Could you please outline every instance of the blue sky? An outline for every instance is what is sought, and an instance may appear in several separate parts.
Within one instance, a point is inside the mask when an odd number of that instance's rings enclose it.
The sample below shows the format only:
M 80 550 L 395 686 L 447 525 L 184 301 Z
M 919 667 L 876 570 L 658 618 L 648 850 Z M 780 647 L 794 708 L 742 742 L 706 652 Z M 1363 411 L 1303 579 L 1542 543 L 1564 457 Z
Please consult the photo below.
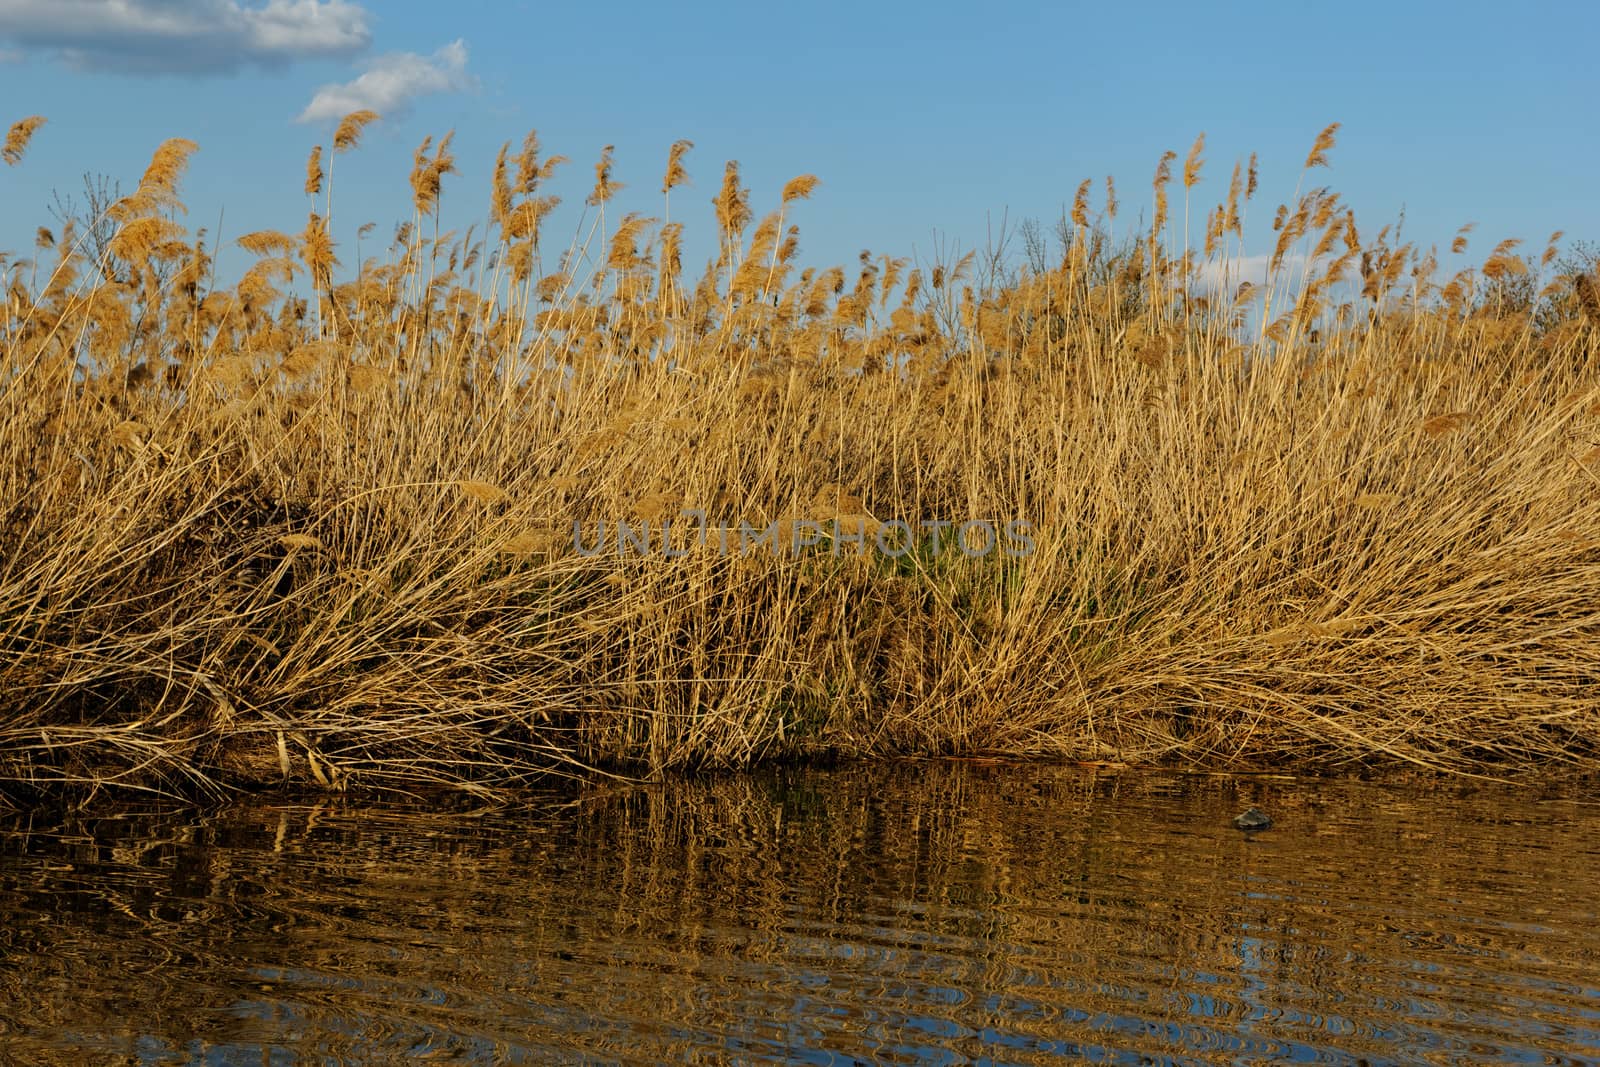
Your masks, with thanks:
M 201 144 L 183 186 L 190 222 L 230 239 L 257 228 L 301 229 L 309 206 L 301 192 L 308 149 L 331 134 L 332 121 L 304 121 L 340 101 L 373 96 L 386 118 L 335 165 L 334 228 L 346 266 L 352 266 L 354 229 L 373 220 L 383 235 L 410 213 L 407 174 L 415 145 L 454 128 L 459 171 L 444 187 L 445 224 L 462 227 L 485 216 L 490 167 L 499 144 L 537 128 L 547 151 L 570 157 L 553 190 L 581 206 L 602 146 L 615 145 L 618 209 L 661 214 L 659 187 L 669 144 L 688 137 L 691 187 L 674 191 L 672 210 L 706 255 L 724 160 L 739 159 L 757 214 L 775 205 L 783 182 L 805 172 L 822 177 L 816 194 L 795 212 L 807 264 L 853 263 L 861 249 L 900 255 L 983 245 L 1002 218 L 1055 220 L 1083 178 L 1096 179 L 1092 211 L 1101 209 L 1105 174 L 1117 179 L 1124 228 L 1150 210 L 1150 177 L 1163 150 L 1185 151 L 1204 130 L 1207 164 L 1195 214 L 1224 196 L 1234 160 L 1259 152 L 1262 182 L 1253 216 L 1263 222 L 1294 190 L 1311 141 L 1329 121 L 1343 124 L 1330 169 L 1313 178 L 1344 193 L 1368 237 L 1406 211 L 1406 238 L 1443 247 L 1462 223 L 1477 222 L 1470 258 L 1479 259 L 1502 237 L 1522 237 L 1536 256 L 1552 230 L 1600 241 L 1600 56 L 1600 4 L 1568 2 L 1518 8 L 1480 2 L 1192 5 L 866 3 L 732 4 L 377 3 L 370 0 L 0 0 L 0 126 L 37 112 L 48 118 L 20 168 L 0 168 L 0 249 L 26 253 L 55 191 L 77 191 L 84 171 L 108 173 L 130 190 L 161 139 L 183 135 Z M 547 236 L 567 240 L 576 214 L 555 219 Z

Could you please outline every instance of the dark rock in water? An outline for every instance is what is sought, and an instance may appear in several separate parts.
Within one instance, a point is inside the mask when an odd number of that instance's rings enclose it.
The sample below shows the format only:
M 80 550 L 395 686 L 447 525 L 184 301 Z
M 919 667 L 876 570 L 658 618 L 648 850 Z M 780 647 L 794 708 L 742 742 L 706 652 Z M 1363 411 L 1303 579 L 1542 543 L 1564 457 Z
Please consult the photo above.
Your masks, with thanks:
M 1237 816 L 1232 820 L 1235 827 L 1245 831 L 1257 831 L 1266 829 L 1272 825 L 1272 820 L 1267 815 L 1252 807 L 1243 813 Z

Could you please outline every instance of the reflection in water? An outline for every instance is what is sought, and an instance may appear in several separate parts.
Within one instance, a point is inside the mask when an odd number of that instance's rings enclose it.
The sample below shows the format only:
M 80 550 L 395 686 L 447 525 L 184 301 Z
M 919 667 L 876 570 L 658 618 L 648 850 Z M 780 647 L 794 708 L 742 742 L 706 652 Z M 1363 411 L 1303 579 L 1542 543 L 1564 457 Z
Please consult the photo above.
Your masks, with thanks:
M 1576 1063 L 1600 1055 L 1600 803 L 1581 787 L 1550 791 L 1087 772 L 1076 768 L 950 763 L 797 772 L 550 797 L 544 807 L 519 813 L 258 805 L 202 815 L 180 811 L 0 825 L 0 1058 L 21 1063 L 252 1064 L 794 1061 L 803 1063 L 1304 1062 Z M 1270 812 L 1275 828 L 1252 839 L 1229 825 L 1247 803 Z

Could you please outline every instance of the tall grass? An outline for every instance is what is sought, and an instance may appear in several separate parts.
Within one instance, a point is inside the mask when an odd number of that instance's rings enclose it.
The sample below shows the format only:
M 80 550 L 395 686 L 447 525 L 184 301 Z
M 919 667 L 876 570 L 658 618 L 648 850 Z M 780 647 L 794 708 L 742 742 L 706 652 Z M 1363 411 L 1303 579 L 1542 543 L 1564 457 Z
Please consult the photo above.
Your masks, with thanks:
M 1342 766 L 1393 761 L 1458 772 L 1594 761 L 1600 736 L 1600 318 L 1591 277 L 1545 278 L 1506 242 L 1476 268 L 1440 278 L 1433 253 L 1361 233 L 1339 196 L 1321 187 L 1278 207 L 1266 284 L 1240 284 L 1244 220 L 1257 186 L 1254 158 L 1213 210 L 1193 205 L 1202 141 L 1183 166 L 1184 234 L 1167 241 L 1171 153 L 1158 168 L 1150 231 L 1116 230 L 1115 191 L 1095 218 L 1084 183 L 1058 263 L 1008 272 L 867 256 L 852 271 L 797 269 L 794 211 L 816 180 L 797 177 L 760 220 L 731 162 L 716 200 L 717 257 L 698 280 L 683 276 L 681 223 L 603 213 L 614 189 L 609 151 L 597 167 L 586 230 L 561 249 L 545 235 L 555 165 L 532 135 L 496 162 L 488 233 L 441 233 L 440 188 L 455 166 L 449 137 L 418 149 L 411 181 L 416 209 L 383 255 L 346 268 L 330 236 L 333 185 L 320 150 L 308 163 L 307 193 L 323 197 L 302 231 L 251 233 L 237 242 L 257 259 L 230 288 L 213 285 L 212 250 L 179 222 L 178 186 L 192 142 L 162 144 L 135 192 L 112 207 L 117 232 L 96 272 L 72 232 L 40 232 L 37 261 L 0 262 L 0 532 L 0 778 L 25 791 L 77 784 L 200 793 L 281 780 L 335 790 L 445 784 L 491 792 L 549 773 L 642 772 L 820 755 L 997 752 L 1098 760 Z M 1031 523 L 1033 554 L 871 551 L 877 523 L 931 519 Z M 712 536 L 683 555 L 579 552 L 572 524 L 688 521 L 683 509 L 704 511 Z M 868 532 L 866 552 L 827 542 L 797 553 L 719 551 L 715 531 L 838 519 Z M 1533 273 L 1547 314 L 1505 298 L 1505 280 Z M 374 116 L 356 114 L 336 133 L 329 165 Z M 686 174 L 680 141 L 662 183 L 663 203 Z M 6 141 L 6 163 L 20 162 L 33 119 Z M 1318 137 L 1306 170 L 1326 162 L 1333 127 Z

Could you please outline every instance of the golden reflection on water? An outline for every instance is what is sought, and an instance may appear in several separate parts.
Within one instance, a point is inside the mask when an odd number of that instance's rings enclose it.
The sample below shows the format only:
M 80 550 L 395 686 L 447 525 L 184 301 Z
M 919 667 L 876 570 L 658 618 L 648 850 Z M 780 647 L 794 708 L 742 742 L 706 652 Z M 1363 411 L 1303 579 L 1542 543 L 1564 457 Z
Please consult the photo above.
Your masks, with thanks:
M 267 804 L 210 812 L 127 812 L 104 818 L 12 816 L 0 824 L 0 1062 L 165 1064 L 675 1062 L 952 1063 L 1600 1062 L 1600 796 L 1592 786 L 1508 787 L 1209 777 L 956 762 L 782 772 L 629 790 L 590 788 L 515 813 Z M 1250 803 L 1275 817 L 1272 830 L 1246 838 L 1228 820 Z

